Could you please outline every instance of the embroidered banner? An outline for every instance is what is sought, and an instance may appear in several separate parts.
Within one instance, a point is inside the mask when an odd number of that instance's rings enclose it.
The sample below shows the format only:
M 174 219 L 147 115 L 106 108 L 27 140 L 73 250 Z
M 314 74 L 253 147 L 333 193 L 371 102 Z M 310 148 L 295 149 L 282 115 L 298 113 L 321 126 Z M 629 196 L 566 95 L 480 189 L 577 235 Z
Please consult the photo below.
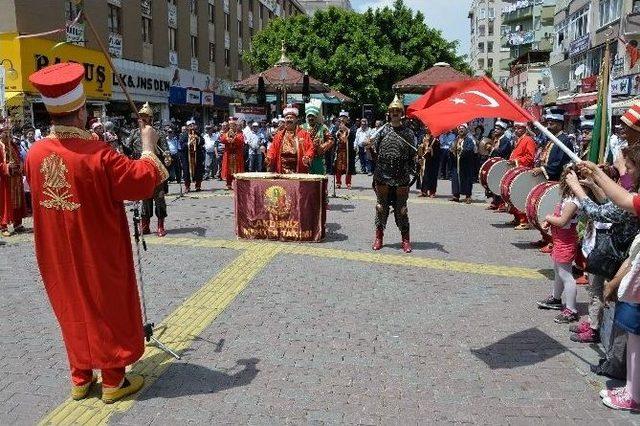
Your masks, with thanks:
M 326 196 L 327 180 L 324 176 L 312 175 L 281 175 L 269 174 L 274 178 L 266 178 L 264 174 L 243 173 L 236 175 L 235 186 L 235 199 L 236 233 L 238 237 L 249 239 L 265 239 L 285 241 L 308 241 L 319 242 L 325 238 L 326 211 Z

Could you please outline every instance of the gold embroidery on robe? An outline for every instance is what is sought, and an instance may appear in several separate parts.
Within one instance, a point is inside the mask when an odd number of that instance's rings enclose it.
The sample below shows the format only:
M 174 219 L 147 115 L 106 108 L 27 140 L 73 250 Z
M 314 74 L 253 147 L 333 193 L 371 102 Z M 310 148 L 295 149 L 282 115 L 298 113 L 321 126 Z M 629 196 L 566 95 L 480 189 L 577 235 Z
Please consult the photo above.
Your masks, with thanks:
M 51 198 L 40 202 L 42 206 L 49 209 L 64 210 L 72 211 L 78 209 L 81 205 L 68 200 L 73 196 L 67 189 L 71 187 L 66 178 L 67 168 L 61 157 L 54 153 L 46 157 L 41 164 L 40 171 L 44 176 L 44 187 L 43 194 Z

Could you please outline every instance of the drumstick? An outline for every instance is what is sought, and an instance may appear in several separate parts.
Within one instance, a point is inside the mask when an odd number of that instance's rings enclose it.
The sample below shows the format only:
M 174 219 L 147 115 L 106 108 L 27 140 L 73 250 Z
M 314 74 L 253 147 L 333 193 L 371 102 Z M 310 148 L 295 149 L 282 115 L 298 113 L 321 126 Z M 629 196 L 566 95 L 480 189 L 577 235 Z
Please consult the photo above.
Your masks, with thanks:
M 540 130 L 544 134 L 557 146 L 565 153 L 569 156 L 572 161 L 577 164 L 583 162 L 578 155 L 577 155 L 563 143 L 544 126 L 537 120 L 533 122 L 534 126 Z

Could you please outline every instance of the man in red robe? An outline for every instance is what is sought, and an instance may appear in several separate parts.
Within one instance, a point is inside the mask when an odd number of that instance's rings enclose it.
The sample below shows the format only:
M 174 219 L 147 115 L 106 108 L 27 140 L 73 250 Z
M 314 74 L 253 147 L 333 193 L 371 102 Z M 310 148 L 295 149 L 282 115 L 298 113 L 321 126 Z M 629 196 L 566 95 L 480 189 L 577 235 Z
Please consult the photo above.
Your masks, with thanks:
M 12 224 L 14 233 L 20 233 L 25 231 L 22 221 L 26 214 L 26 201 L 23 182 L 23 164 L 18 146 L 12 141 L 12 137 L 10 133 L 10 124 L 8 120 L 0 124 L 0 232 L 5 238 L 12 235 L 7 225 Z
M 227 189 L 232 189 L 232 185 L 235 173 L 240 173 L 244 172 L 244 136 L 241 129 L 238 129 L 237 119 L 233 116 L 229 121 L 229 127 L 228 131 L 220 135 L 220 141 L 224 146 L 223 158 L 222 163 L 221 178 L 226 181 Z
M 288 107 L 283 111 L 285 119 L 285 124 L 284 128 L 276 133 L 267 154 L 267 165 L 269 170 L 276 173 L 290 174 L 293 173 L 308 173 L 310 165 L 314 155 L 314 148 L 311 136 L 308 132 L 298 125 L 298 108 Z
M 123 202 L 127 200 L 141 200 L 151 197 L 156 187 L 167 178 L 168 173 L 155 154 L 158 135 L 152 127 L 146 125 L 141 132 L 143 151 L 140 160 L 132 160 L 114 150 L 107 144 L 92 139 L 91 133 L 84 129 L 87 115 L 83 85 L 84 66 L 73 63 L 61 63 L 41 69 L 28 78 L 40 93 L 51 118 L 51 133 L 32 147 L 26 160 L 26 175 L 32 191 L 36 258 L 51 305 L 60 325 L 70 364 L 72 383 L 71 397 L 76 400 L 85 398 L 95 380 L 92 370 L 102 370 L 102 401 L 112 403 L 139 390 L 145 381 L 141 375 L 125 375 L 125 367 L 137 361 L 144 352 L 144 333 L 129 230 Z
M 515 134 L 517 138 L 514 148 L 509 158 L 508 163 L 517 167 L 522 167 L 533 168 L 537 146 L 532 137 L 528 134 L 527 123 L 521 122 L 514 122 Z M 527 219 L 526 213 L 518 210 L 511 206 L 509 213 L 514 214 L 514 220 L 512 223 L 516 230 L 526 230 L 531 228 Z

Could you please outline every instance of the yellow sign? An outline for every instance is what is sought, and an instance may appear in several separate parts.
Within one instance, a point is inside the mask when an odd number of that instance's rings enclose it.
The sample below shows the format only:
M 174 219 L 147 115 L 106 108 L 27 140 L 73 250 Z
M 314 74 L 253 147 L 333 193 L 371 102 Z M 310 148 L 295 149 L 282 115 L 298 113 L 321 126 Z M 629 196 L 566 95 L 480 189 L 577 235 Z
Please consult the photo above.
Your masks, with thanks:
M 79 62 L 85 67 L 85 75 L 84 86 L 87 98 L 108 100 L 111 95 L 112 72 L 102 52 L 70 44 L 61 44 L 55 41 L 39 38 L 16 39 L 17 34 L 13 33 L 0 34 L 0 60 L 5 59 L 10 60 L 18 74 L 17 78 L 6 80 L 6 91 L 26 92 L 30 94 L 39 95 L 28 79 L 29 75 L 36 71 L 49 65 L 61 62 Z M 10 64 L 6 60 L 4 66 L 9 70 Z

